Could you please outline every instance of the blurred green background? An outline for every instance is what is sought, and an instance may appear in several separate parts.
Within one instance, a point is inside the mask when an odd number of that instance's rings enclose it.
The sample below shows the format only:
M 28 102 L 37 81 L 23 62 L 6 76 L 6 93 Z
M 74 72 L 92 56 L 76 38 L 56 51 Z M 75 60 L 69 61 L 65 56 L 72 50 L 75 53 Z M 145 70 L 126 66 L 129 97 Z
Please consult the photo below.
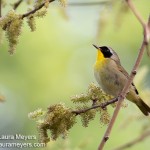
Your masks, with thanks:
M 34 135 L 38 136 L 35 122 L 28 118 L 28 113 L 33 111 L 38 108 L 46 109 L 49 105 L 61 102 L 65 103 L 68 106 L 73 106 L 69 97 L 86 91 L 88 85 L 92 82 L 96 82 L 93 75 L 93 65 L 95 61 L 96 51 L 91 44 L 107 45 L 115 49 L 120 57 L 123 66 L 130 72 L 136 58 L 138 50 L 141 44 L 142 38 L 142 27 L 133 15 L 130 10 L 124 14 L 118 13 L 120 3 L 113 7 L 109 6 L 110 11 L 104 16 L 104 9 L 108 9 L 105 5 L 87 6 L 67 6 L 66 8 L 62 8 L 58 3 L 51 3 L 47 16 L 41 19 L 36 19 L 36 31 L 32 33 L 26 23 L 24 22 L 23 31 L 20 37 L 16 52 L 12 57 L 8 53 L 8 44 L 6 39 L 4 37 L 0 49 L 0 94 L 4 96 L 7 102 L 0 103 L 0 116 L 1 120 L 0 127 L 0 134 L 9 134 L 9 135 L 18 133 L 28 135 Z M 100 124 L 98 115 L 95 120 L 90 123 L 88 128 L 83 128 L 80 121 L 72 128 L 66 140 L 60 139 L 56 141 L 51 141 L 48 145 L 47 149 L 56 150 L 61 150 L 63 145 L 65 150 L 93 150 L 97 148 L 102 137 L 107 127 Z M 127 109 L 121 109 L 120 113 L 112 132 L 110 139 L 106 145 L 105 149 L 110 150 L 133 139 L 140 134 L 140 130 L 143 125 L 143 120 L 133 121 L 130 124 L 127 129 L 120 126 L 124 121 L 124 119 L 135 114 L 140 114 L 139 110 L 133 104 L 129 103 Z M 145 20 L 148 18 L 149 12 L 150 0 L 145 0 L 141 1 L 135 0 L 134 2 L 137 8 L 141 13 Z M 131 150 L 145 150 L 150 148 L 149 138 L 131 148 Z M 146 54 L 145 54 L 140 67 L 150 65 L 150 60 Z M 149 88 L 150 79 L 148 77 L 150 73 L 149 71 L 147 77 L 143 79 L 143 86 Z M 26 12 L 27 8 L 25 4 L 22 4 L 17 11 L 18 13 Z M 99 25 L 99 19 L 106 19 L 104 28 Z M 4 8 L 1 12 L 6 13 L 10 8 Z M 86 0 L 81 0 L 77 2 L 84 2 Z M 69 3 L 78 1 L 72 0 Z M 85 2 L 92 2 L 90 0 Z

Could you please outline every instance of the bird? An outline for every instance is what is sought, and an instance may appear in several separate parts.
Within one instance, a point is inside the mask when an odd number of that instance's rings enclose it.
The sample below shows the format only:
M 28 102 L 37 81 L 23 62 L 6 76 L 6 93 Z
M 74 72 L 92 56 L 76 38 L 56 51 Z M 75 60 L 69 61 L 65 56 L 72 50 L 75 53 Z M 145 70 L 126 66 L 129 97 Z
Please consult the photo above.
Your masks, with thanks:
M 96 62 L 94 66 L 94 75 L 99 85 L 105 93 L 113 96 L 114 97 L 120 96 L 119 95 L 128 81 L 129 77 L 129 75 L 126 70 L 125 70 L 121 64 L 120 60 L 117 54 L 111 47 L 105 46 L 100 46 L 100 47 L 94 44 L 93 45 L 97 50 L 97 55 Z M 132 82 L 126 95 L 126 99 L 127 99 L 137 105 L 137 106 L 145 116 L 148 116 L 150 112 L 150 107 L 143 101 L 139 95 L 139 93 L 135 86 L 133 82 Z

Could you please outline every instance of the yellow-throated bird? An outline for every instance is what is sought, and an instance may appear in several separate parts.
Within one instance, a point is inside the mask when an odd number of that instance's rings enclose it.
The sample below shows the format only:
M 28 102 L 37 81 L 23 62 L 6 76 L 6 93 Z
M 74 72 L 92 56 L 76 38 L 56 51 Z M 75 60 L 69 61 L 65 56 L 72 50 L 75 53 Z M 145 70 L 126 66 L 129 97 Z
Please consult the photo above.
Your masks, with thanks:
M 94 74 L 96 79 L 98 83 L 104 91 L 105 92 L 115 97 L 117 97 L 124 87 L 129 78 L 129 74 L 127 72 L 121 65 L 120 60 L 117 54 L 112 48 L 105 46 L 101 46 L 101 47 L 94 45 L 93 46 L 98 50 L 97 55 L 97 57 L 96 62 L 94 68 Z M 127 92 L 126 98 L 137 105 L 139 109 L 143 112 L 144 115 L 148 116 L 150 112 L 150 107 L 141 99 L 137 90 L 134 84 L 132 82 L 132 86 L 131 84 L 128 94 Z

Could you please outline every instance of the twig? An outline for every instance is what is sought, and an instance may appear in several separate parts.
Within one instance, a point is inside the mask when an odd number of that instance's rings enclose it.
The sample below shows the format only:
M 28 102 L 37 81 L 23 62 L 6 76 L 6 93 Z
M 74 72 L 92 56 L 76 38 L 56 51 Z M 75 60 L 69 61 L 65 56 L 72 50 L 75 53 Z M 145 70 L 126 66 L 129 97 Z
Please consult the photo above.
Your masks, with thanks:
M 95 106 L 97 101 L 97 99 L 93 99 L 95 100 L 92 100 L 92 106 Z
M 78 115 L 82 113 L 84 113 L 90 110 L 95 109 L 99 107 L 104 108 L 109 105 L 118 101 L 118 98 L 114 98 L 114 99 L 108 101 L 104 103 L 102 103 L 98 105 L 94 105 L 89 108 L 84 109 L 80 110 L 72 111 L 72 113 L 76 113 L 74 114 Z
M 43 3 L 36 8 L 29 12 L 22 15 L 22 19 L 24 19 L 24 18 L 29 16 L 29 15 L 33 14 L 40 9 L 45 5 L 45 2 Z M 49 0 L 49 4 L 50 3 L 54 1 L 56 0 Z
M 132 2 L 130 1 L 132 0 L 126 0 L 127 3 L 130 8 L 136 17 L 142 25 L 144 32 L 144 37 L 140 48 L 139 53 L 134 66 L 130 74 L 129 79 L 125 86 L 121 92 L 118 98 L 118 102 L 112 117 L 110 122 L 106 131 L 98 148 L 98 150 L 102 150 L 106 142 L 109 138 L 109 136 L 110 134 L 116 119 L 118 114 L 121 107 L 121 105 L 125 97 L 132 82 L 134 77 L 135 77 L 136 73 L 136 71 L 142 59 L 142 58 L 144 51 L 144 50 L 148 44 L 150 36 L 149 34 L 150 30 L 148 27 L 148 24 L 145 23 L 142 18 L 136 10 Z
M 143 29 L 146 24 L 142 17 L 135 7 L 131 0 L 126 0 L 127 3 L 129 7 L 132 11 L 133 13 L 136 17 L 143 27 Z
M 99 2 L 94 2 L 86 3 L 88 2 L 84 3 L 85 2 L 81 3 L 70 3 L 67 5 L 74 6 L 86 6 L 97 5 L 104 4 L 108 4 L 111 2 L 107 1 L 103 1 Z M 38 7 L 31 11 L 22 15 L 22 19 L 30 15 L 30 14 L 34 14 L 37 10 L 41 9 L 45 4 L 45 2 L 43 3 Z M 50 3 L 54 1 L 56 0 L 49 0 L 49 4 Z
M 29 15 L 33 14 L 37 11 L 41 9 L 43 6 L 44 8 L 44 6 L 46 2 L 43 3 L 36 8 L 27 13 L 23 14 L 21 17 L 21 19 L 25 19 L 24 18 L 29 16 Z M 3 30 L 6 30 L 7 26 L 11 24 L 11 21 L 7 23 L 3 28 Z M 54 1 L 56 0 L 49 0 L 49 4 L 50 3 Z
M 13 4 L 13 8 L 15 11 L 18 7 L 23 1 L 24 0 L 19 0 Z
M 149 16 L 148 23 L 147 27 L 149 32 L 148 35 L 149 37 L 150 35 L 150 14 Z M 150 58 L 150 48 L 148 43 L 147 46 L 147 54 Z M 149 40 L 149 39 L 148 38 L 148 40 Z
M 101 5 L 110 4 L 110 1 L 101 1 L 99 2 L 78 2 L 80 3 L 76 2 L 74 2 L 67 4 L 70 6 L 92 6 Z
M 2 9 L 1 11 L 2 7 L 1 9 L 2 5 L 2 0 L 0 0 L 0 17 L 2 17 L 2 11 L 1 13 Z
M 131 147 L 140 142 L 141 142 L 150 136 L 150 131 L 146 131 L 148 132 L 145 132 L 133 140 L 123 145 L 118 147 L 119 148 L 113 149 L 116 150 L 123 150 Z

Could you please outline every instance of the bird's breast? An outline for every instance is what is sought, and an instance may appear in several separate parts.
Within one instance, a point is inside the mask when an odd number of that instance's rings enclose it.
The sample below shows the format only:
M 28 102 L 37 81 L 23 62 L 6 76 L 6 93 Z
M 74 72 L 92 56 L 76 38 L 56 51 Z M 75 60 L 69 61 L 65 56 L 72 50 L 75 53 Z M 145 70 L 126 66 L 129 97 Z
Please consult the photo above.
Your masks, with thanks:
M 126 82 L 125 79 L 126 79 L 122 74 L 121 72 L 117 70 L 117 65 L 114 61 L 108 60 L 104 61 L 106 62 L 99 62 L 99 63 L 97 62 L 94 67 L 94 74 L 97 81 L 101 88 L 108 94 L 115 96 L 117 96 L 120 92 L 124 86 L 125 82 Z

